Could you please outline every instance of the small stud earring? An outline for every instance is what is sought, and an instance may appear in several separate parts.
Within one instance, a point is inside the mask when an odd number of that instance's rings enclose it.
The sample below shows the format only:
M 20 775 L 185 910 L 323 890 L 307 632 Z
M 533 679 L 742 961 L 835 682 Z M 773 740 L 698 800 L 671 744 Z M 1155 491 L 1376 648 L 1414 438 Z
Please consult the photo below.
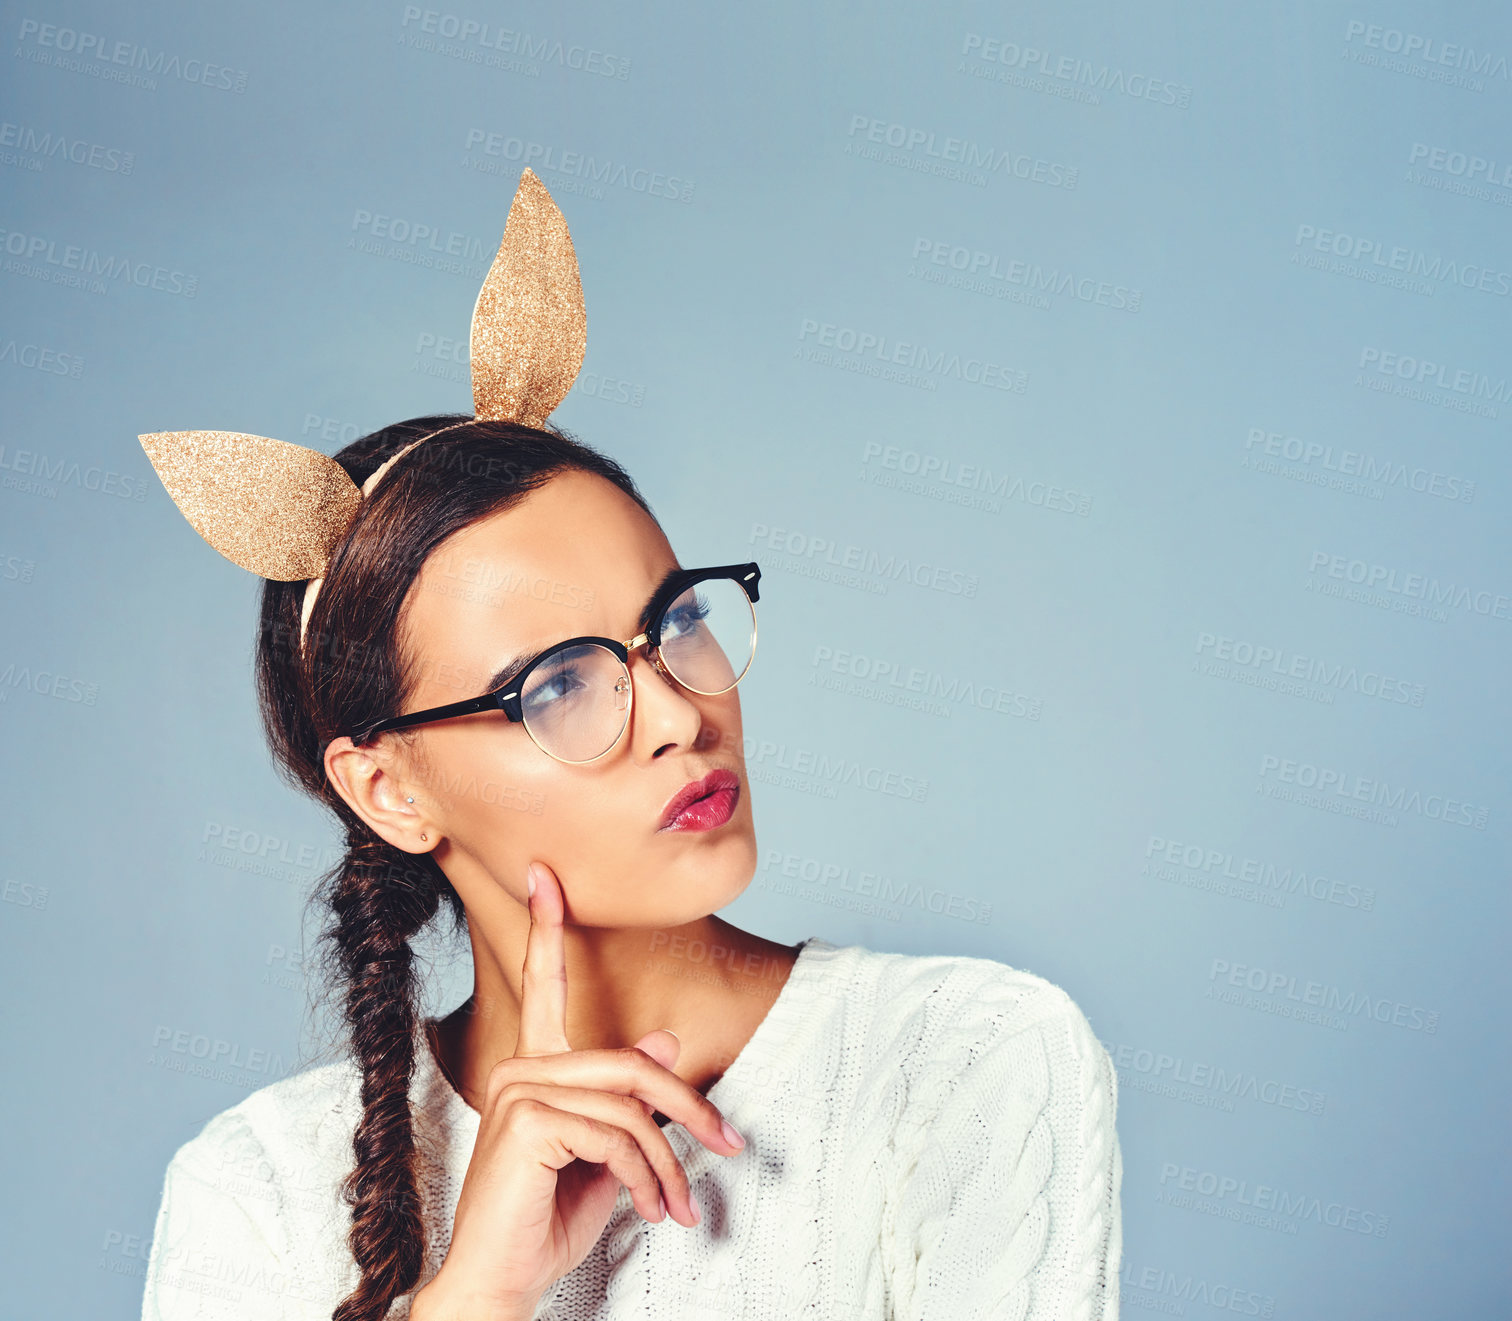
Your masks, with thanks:
M 421 836 L 422 841 L 428 841 L 428 835 L 423 832 Z
M 413 804 L 414 798 L 411 796 L 406 798 L 407 803 Z

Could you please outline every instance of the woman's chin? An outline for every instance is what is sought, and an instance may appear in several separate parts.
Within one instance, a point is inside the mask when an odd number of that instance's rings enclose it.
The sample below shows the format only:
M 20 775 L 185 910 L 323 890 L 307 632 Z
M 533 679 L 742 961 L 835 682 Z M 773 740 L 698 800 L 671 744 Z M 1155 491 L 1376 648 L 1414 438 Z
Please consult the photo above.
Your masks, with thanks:
M 630 911 L 623 913 L 624 921 L 613 925 L 668 930 L 700 921 L 732 903 L 746 891 L 752 881 L 752 869 L 747 867 L 736 870 L 706 870 L 695 877 L 684 879 L 664 877 L 655 893 L 646 888 L 640 891 L 641 901 Z

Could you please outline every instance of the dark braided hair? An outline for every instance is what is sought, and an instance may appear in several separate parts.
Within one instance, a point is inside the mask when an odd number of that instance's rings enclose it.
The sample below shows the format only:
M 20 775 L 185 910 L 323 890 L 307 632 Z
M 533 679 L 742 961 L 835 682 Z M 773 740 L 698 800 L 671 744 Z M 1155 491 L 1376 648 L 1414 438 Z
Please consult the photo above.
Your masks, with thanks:
M 509 509 L 558 472 L 575 468 L 606 477 L 655 518 L 630 476 L 614 461 L 556 428 L 471 419 L 466 415 L 432 415 L 395 424 L 352 442 L 334 457 L 359 486 L 383 461 L 417 438 L 449 428 L 399 459 L 378 484 L 332 559 L 314 605 L 302 651 L 299 626 L 305 582 L 264 582 L 255 675 L 264 728 L 282 777 L 332 810 L 345 831 L 345 855 L 322 879 L 312 899 L 324 902 L 332 917 L 318 939 L 327 994 L 342 994 L 345 1044 L 361 1071 L 361 1116 L 353 1137 L 354 1167 L 341 1185 L 352 1214 L 349 1243 L 362 1280 L 334 1311 L 332 1321 L 382 1321 L 394 1300 L 415 1288 L 424 1263 L 425 1243 L 409 1097 L 420 1017 L 419 986 L 411 943 L 447 901 L 454 935 L 467 929 L 463 901 L 430 854 L 411 854 L 388 844 L 370 829 L 328 782 L 323 763 L 324 748 L 339 734 L 401 711 L 416 681 L 405 669 L 397 628 L 409 590 L 431 550 L 451 535 L 496 512 Z

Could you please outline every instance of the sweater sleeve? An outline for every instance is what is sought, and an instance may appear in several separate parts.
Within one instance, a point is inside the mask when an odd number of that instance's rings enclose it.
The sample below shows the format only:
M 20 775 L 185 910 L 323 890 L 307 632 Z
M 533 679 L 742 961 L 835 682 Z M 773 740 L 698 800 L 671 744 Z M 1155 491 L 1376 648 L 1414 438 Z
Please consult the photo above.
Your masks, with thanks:
M 984 988 L 984 998 L 1000 997 L 988 1037 L 946 1053 L 943 1101 L 935 1108 L 899 1195 L 892 1237 L 892 1316 L 895 1321 L 971 1318 L 986 1321 L 1118 1321 L 1122 1163 L 1115 1127 L 1117 1084 L 1111 1061 L 1080 1009 L 1061 988 L 1043 981 L 1035 990 L 1015 998 L 1002 986 Z
M 199 1135 L 180 1147 L 167 1166 L 149 1254 L 141 1321 L 244 1321 L 315 1316 L 298 1296 L 290 1272 L 286 1236 L 280 1221 L 278 1191 L 261 1146 L 244 1120 L 229 1112 L 213 1118 Z

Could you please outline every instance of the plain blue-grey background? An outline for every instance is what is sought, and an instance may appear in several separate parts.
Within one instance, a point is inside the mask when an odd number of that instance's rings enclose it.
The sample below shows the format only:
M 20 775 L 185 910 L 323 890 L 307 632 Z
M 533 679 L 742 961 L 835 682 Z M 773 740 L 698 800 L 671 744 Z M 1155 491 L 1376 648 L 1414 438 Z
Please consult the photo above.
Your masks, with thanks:
M 15 1315 L 135 1317 L 165 1161 L 208 1118 L 315 1057 L 329 1025 L 306 1011 L 304 899 L 332 849 L 327 820 L 275 779 L 256 719 L 249 670 L 258 580 L 209 550 L 166 497 L 135 437 L 144 431 L 218 427 L 334 450 L 357 434 L 417 413 L 471 409 L 465 346 L 473 302 L 524 163 L 536 168 L 571 225 L 591 326 L 585 370 L 554 418 L 629 467 L 687 563 L 761 562 L 761 656 L 742 692 L 762 869 L 726 918 L 771 937 L 991 956 L 1059 981 L 1082 1006 L 1119 1065 L 1126 1308 L 1198 1317 L 1490 1317 L 1506 1310 L 1508 714 L 1512 249 L 1512 22 L 1493 4 L 658 6 L 6 4 L 0 114 L 0 607 L 7 1176 L 6 1292 Z M 449 1009 L 470 987 L 466 956 L 437 943 L 428 999 Z

